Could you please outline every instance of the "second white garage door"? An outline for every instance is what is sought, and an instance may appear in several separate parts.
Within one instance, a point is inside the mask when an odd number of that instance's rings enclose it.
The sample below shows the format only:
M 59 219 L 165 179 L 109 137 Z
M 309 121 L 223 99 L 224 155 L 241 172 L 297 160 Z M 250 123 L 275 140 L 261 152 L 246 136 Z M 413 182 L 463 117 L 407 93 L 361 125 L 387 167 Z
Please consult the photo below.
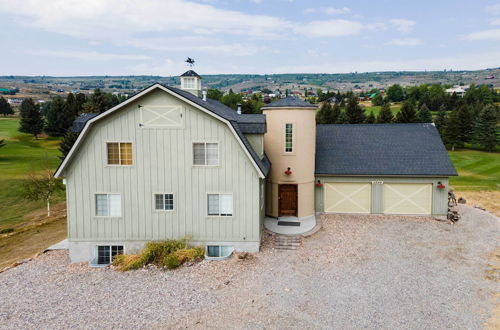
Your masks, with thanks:
M 346 213 L 362 213 L 366 214 L 371 212 L 371 183 L 326 183 L 324 191 L 324 208 L 325 212 Z
M 407 214 L 424 215 L 431 214 L 432 202 L 432 184 L 416 184 L 394 183 L 388 184 L 386 182 L 383 186 L 383 213 L 388 214 Z

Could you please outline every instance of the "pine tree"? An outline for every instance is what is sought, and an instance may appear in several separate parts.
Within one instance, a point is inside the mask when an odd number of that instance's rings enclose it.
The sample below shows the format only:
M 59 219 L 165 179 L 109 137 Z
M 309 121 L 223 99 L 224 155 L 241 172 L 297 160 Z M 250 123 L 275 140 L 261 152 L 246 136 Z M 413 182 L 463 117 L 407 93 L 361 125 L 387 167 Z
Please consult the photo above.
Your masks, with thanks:
M 319 124 L 327 124 L 327 114 L 332 111 L 331 106 L 329 102 L 324 102 L 316 114 L 316 123 Z
M 82 107 L 84 112 L 99 113 L 101 113 L 111 108 L 111 101 L 109 96 L 101 92 L 100 88 L 96 88 L 90 98 L 90 100 L 85 103 Z
M 370 124 L 374 124 L 376 121 L 376 119 L 374 115 L 373 111 L 370 111 L 370 114 L 366 117 L 365 122 L 365 123 Z
M 459 116 L 458 115 L 458 111 L 453 111 L 448 118 L 445 125 L 444 136 L 444 140 L 445 144 L 450 145 L 453 151 L 456 147 L 461 147 L 464 145 L 464 141 L 462 139 L 462 135 Z
M 399 112 L 397 113 L 396 118 L 396 122 L 401 123 L 413 123 L 417 122 L 417 115 L 414 104 L 413 104 L 409 102 L 404 102 Z
M 339 104 L 335 103 L 332 107 L 332 110 L 331 115 L 327 120 L 329 124 L 334 124 L 338 123 L 341 112 L 341 108 L 340 108 Z
M 59 157 L 62 161 L 71 149 L 73 145 L 76 141 L 78 137 L 78 134 L 73 132 L 70 130 L 68 130 L 63 139 L 62 139 L 60 143 L 59 150 L 61 152 L 62 156 Z
M 443 138 L 446 124 L 447 120 L 446 110 L 444 105 L 442 105 L 439 110 L 435 119 L 435 125 L 442 138 Z
M 14 112 L 11 107 L 10 105 L 4 97 L 0 97 L 0 114 L 4 115 L 5 116 L 14 114 Z
M 61 97 L 57 96 L 58 97 L 54 98 L 48 111 L 46 119 L 47 119 L 47 124 L 45 128 L 45 131 L 48 135 L 56 137 L 63 136 L 71 124 L 75 116 L 69 114 L 70 111 L 67 105 Z
M 394 117 L 391 111 L 389 103 L 385 103 L 382 107 L 378 115 L 377 119 L 377 123 L 381 123 L 379 124 L 386 123 L 391 123 L 394 121 Z
M 493 105 L 489 105 L 484 107 L 480 114 L 475 126 L 473 142 L 483 147 L 488 151 L 493 151 L 498 143 L 498 131 L 497 127 L 498 115 L 498 111 Z
M 423 123 L 431 123 L 432 121 L 432 115 L 429 109 L 426 105 L 427 104 L 422 104 L 418 112 L 418 122 Z
M 39 110 L 39 106 L 30 98 L 27 98 L 21 103 L 20 112 L 21 117 L 19 131 L 22 132 L 32 134 L 36 138 L 42 132 L 44 124 L 42 116 Z
M 348 100 L 345 112 L 348 119 L 348 123 L 353 124 L 359 124 L 364 122 L 365 121 L 365 117 L 364 110 L 359 106 L 357 98 L 354 94 Z
M 474 128 L 473 125 L 473 119 L 470 107 L 464 104 L 458 110 L 458 119 L 460 123 L 461 131 L 461 140 L 464 142 L 471 142 Z
M 341 111 L 337 121 L 338 124 L 349 124 L 349 119 L 345 111 Z

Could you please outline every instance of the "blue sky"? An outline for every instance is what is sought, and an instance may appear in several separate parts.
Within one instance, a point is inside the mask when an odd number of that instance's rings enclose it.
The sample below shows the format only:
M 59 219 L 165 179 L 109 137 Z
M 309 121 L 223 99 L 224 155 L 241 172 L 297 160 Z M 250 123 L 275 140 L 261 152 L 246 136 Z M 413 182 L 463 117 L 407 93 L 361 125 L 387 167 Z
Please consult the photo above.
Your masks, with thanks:
M 178 75 L 187 68 L 183 62 L 188 55 L 196 59 L 195 70 L 202 74 L 229 73 L 276 73 L 321 72 L 328 73 L 403 70 L 479 69 L 500 66 L 500 1 L 400 0 L 352 1 L 258 0 L 32 0 L 22 1 L 0 0 L 0 39 L 2 43 L 0 54 L 0 75 L 150 75 Z

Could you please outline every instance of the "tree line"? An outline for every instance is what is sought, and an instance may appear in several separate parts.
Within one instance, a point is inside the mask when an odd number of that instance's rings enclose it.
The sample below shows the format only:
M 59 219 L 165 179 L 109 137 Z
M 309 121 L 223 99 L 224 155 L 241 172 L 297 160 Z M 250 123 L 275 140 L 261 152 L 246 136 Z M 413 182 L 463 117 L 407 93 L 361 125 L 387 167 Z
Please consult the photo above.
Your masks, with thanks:
M 23 100 L 19 109 L 20 115 L 20 124 L 19 131 L 31 134 L 36 138 L 43 132 L 52 137 L 64 137 L 60 145 L 60 150 L 64 157 L 76 140 L 77 134 L 73 133 L 70 129 L 75 118 L 83 113 L 101 113 L 115 106 L 125 100 L 125 96 L 108 93 L 104 93 L 97 87 L 92 94 L 88 96 L 82 93 L 75 94 L 69 93 L 66 98 L 59 96 L 55 97 L 49 101 L 41 104 L 35 102 L 30 98 Z M 0 99 L 0 110 L 2 103 Z

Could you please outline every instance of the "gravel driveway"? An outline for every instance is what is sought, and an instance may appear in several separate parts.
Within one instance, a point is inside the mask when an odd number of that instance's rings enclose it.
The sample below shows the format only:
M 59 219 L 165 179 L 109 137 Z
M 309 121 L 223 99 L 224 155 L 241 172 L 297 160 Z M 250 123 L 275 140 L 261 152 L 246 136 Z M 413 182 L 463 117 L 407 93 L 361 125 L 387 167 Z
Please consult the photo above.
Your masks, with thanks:
M 500 219 L 486 212 L 462 206 L 462 221 L 453 225 L 425 218 L 406 217 L 358 216 L 323 215 L 324 228 L 312 237 L 305 239 L 302 247 L 295 251 L 280 251 L 272 249 L 268 237 L 261 252 L 246 260 L 234 258 L 221 262 L 205 262 L 173 271 L 163 271 L 152 268 L 123 273 L 107 269 L 92 269 L 83 264 L 68 264 L 67 252 L 61 251 L 48 252 L 32 261 L 0 274 L 0 328 L 249 328 L 310 328 L 459 329 L 481 329 L 493 310 L 492 293 L 498 290 L 498 282 L 488 275 L 490 258 L 497 245 L 500 231 Z

